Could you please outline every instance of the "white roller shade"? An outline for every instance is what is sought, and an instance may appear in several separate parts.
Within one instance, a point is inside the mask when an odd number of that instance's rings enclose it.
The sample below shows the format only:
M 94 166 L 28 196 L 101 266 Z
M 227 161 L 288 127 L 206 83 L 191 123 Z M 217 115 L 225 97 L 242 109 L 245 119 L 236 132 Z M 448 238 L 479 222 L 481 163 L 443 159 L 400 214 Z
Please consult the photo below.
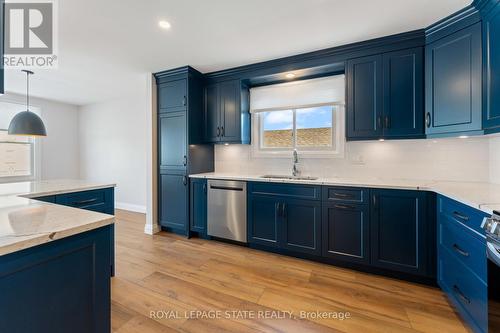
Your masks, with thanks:
M 281 109 L 296 108 L 315 105 L 332 104 L 345 104 L 345 75 L 337 75 L 329 77 L 291 82 L 254 88 L 250 89 L 250 107 L 251 113 L 262 112 L 272 110 Z

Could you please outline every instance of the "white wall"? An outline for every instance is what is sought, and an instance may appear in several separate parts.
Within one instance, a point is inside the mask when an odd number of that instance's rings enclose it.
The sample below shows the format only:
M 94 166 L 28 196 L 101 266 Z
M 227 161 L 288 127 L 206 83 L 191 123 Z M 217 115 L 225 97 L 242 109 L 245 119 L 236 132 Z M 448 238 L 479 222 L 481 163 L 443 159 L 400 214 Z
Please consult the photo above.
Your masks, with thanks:
M 420 140 L 352 142 L 346 143 L 345 159 L 312 159 L 300 158 L 300 168 L 305 175 L 315 175 L 321 177 L 395 178 L 402 179 L 437 180 L 482 181 L 486 182 L 490 180 L 490 150 L 495 149 L 500 156 L 500 140 L 490 148 L 490 137 L 478 137 L 477 138 L 457 139 Z M 250 146 L 242 145 L 218 145 L 215 151 L 217 172 L 261 174 L 271 173 L 276 174 L 290 174 L 292 165 L 291 154 L 289 158 L 282 159 L 272 158 L 258 158 L 252 157 Z M 500 167 L 499 158 L 496 167 Z
M 138 87 L 134 95 L 124 96 L 118 100 L 83 106 L 79 110 L 80 167 L 80 178 L 94 181 L 111 182 L 116 183 L 115 196 L 116 207 L 135 211 L 146 212 L 147 172 L 147 152 L 150 132 L 149 128 L 150 124 L 146 115 L 150 106 L 151 97 L 150 82 L 145 78 L 143 84 Z M 150 80 L 150 74 L 146 78 Z
M 47 137 L 37 139 L 40 143 L 40 172 L 39 179 L 74 179 L 79 178 L 79 156 L 78 133 L 78 110 L 77 106 L 38 98 L 31 97 L 30 104 L 41 109 L 41 115 L 48 133 Z M 18 94 L 7 93 L 0 97 L 0 100 L 24 104 L 26 101 L 26 97 Z

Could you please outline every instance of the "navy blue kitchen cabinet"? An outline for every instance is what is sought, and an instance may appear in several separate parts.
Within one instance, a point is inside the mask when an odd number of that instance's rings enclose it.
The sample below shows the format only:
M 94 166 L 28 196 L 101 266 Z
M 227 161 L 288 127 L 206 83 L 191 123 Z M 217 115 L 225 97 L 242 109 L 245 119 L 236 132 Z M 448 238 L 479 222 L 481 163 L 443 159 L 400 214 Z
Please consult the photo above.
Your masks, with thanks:
M 112 230 L 111 226 L 105 226 L 100 228 L 64 238 L 6 255 L 0 256 L 0 319 L 0 332 L 21 332 L 44 333 L 48 332 L 103 333 L 111 331 L 111 306 L 110 269 L 111 261 L 109 249 Z
M 427 192 L 399 190 L 383 190 L 375 189 L 370 191 L 372 199 L 371 208 L 370 233 L 371 265 L 382 268 L 415 275 L 426 275 L 427 271 L 429 244 L 427 225 Z
M 447 136 L 471 133 L 472 134 L 479 133 L 482 129 L 482 63 L 481 40 L 481 23 L 476 23 L 426 45 L 426 135 L 431 136 Z
M 425 136 L 424 125 L 424 95 L 423 78 L 424 74 L 423 55 L 423 47 L 401 50 L 349 60 L 346 67 L 347 87 L 347 140 L 365 140 L 385 138 L 390 139 L 421 138 Z
M 159 223 L 163 230 L 175 232 L 186 236 L 190 236 L 190 216 L 189 212 L 190 198 L 189 174 L 214 171 L 214 146 L 205 143 L 203 95 L 203 74 L 188 66 L 179 68 L 161 72 L 155 74 L 157 87 L 158 129 L 158 195 Z M 195 218 L 196 228 L 200 228 L 199 218 Z
M 282 201 L 280 214 L 283 225 L 282 238 L 282 247 L 287 250 L 321 256 L 321 202 L 317 201 L 293 199 L 287 199 Z
M 486 239 L 480 226 L 486 214 L 443 196 L 438 196 L 437 212 L 438 222 L 438 283 L 463 318 L 475 332 L 488 332 L 487 287 L 487 272 Z
M 187 107 L 187 81 L 186 77 L 181 79 L 166 82 L 158 87 L 158 109 L 159 113 L 164 113 L 181 111 L 185 111 Z
M 61 194 L 55 196 L 55 203 L 68 206 L 114 215 L 114 188 L 103 188 L 105 189 L 100 189 L 76 192 Z
M 159 146 L 158 148 L 160 153 L 159 156 L 160 169 L 178 169 L 185 170 L 187 166 L 187 117 L 186 112 L 173 112 L 166 114 L 160 114 L 158 128 Z
M 168 231 L 172 231 L 187 236 L 189 232 L 188 223 L 189 219 L 188 204 L 188 176 L 183 172 L 179 172 L 177 173 L 161 173 L 159 176 L 159 194 L 158 198 L 159 202 L 159 219 L 160 225 Z
M 487 133 L 500 132 L 500 41 L 500 2 L 497 1 L 492 10 L 487 13 L 483 18 L 482 22 L 483 44 L 483 128 Z
M 370 260 L 369 237 L 369 205 L 337 203 L 323 203 L 322 228 L 322 253 L 323 257 L 358 263 L 369 264 Z
M 248 230 L 248 242 L 251 244 L 258 244 L 270 247 L 277 248 L 281 247 L 281 237 L 279 236 L 282 232 L 283 225 L 281 224 L 282 204 L 278 198 L 259 195 L 250 195 L 248 202 L 248 214 L 247 218 Z
M 204 90 L 204 109 L 205 141 L 211 143 L 229 143 L 250 144 L 250 125 L 249 102 L 249 88 L 240 80 L 230 80 L 208 84 Z
M 382 72 L 383 68 L 382 55 L 376 55 L 349 60 L 346 67 L 347 97 L 347 101 L 346 136 L 348 140 L 378 138 L 382 137 L 382 114 L 383 102 L 382 93 L 383 89 Z
M 248 243 L 253 244 L 263 245 L 268 247 L 319 256 L 321 252 L 321 205 L 320 198 L 321 190 L 319 186 L 275 183 L 252 182 L 248 184 Z
M 393 138 L 421 138 L 425 137 L 424 120 L 424 51 L 422 47 L 392 52 L 383 54 L 383 137 L 388 139 Z
M 190 181 L 190 229 L 192 232 L 196 232 L 200 235 L 206 235 L 207 213 L 207 179 L 192 178 Z
M 59 204 L 72 207 L 94 211 L 107 214 L 114 215 L 114 188 L 105 188 L 93 190 L 83 191 L 68 193 L 47 196 L 35 197 L 31 199 L 47 202 Z M 114 244 L 115 246 L 114 225 L 110 225 L 110 247 L 111 269 L 111 276 L 115 276 L 115 251 Z

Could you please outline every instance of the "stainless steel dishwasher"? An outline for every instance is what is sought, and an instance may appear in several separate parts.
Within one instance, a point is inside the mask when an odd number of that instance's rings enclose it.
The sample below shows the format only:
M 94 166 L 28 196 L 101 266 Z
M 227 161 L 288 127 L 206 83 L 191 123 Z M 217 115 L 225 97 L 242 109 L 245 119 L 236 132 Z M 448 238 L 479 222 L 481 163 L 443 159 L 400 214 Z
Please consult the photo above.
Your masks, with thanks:
M 208 235 L 224 239 L 247 243 L 247 227 L 246 210 L 247 206 L 246 191 L 246 182 L 236 181 L 208 180 L 208 212 L 207 227 Z

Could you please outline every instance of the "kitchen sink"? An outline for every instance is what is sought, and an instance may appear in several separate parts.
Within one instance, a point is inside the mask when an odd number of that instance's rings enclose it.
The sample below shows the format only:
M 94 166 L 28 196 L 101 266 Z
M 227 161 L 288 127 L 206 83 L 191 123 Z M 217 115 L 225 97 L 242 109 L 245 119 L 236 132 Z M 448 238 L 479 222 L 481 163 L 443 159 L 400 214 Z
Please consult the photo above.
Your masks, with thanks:
M 263 175 L 265 176 L 261 176 L 261 178 L 272 179 L 277 179 L 296 180 L 317 180 L 318 178 L 319 177 L 301 176 L 297 176 L 279 175 Z

